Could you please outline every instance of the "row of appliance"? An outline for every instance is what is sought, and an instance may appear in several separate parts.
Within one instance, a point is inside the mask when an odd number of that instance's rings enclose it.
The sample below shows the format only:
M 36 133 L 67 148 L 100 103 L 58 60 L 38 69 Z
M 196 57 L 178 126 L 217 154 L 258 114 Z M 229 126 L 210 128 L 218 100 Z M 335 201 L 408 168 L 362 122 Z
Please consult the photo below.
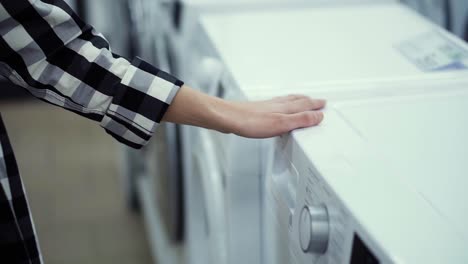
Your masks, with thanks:
M 257 100 L 289 94 L 301 94 L 328 99 L 324 122 L 317 127 L 298 130 L 274 139 L 254 140 L 192 127 L 164 124 L 145 150 L 144 159 L 133 153 L 129 174 L 135 175 L 138 196 L 144 213 L 157 263 L 466 263 L 468 259 L 468 230 L 464 224 L 468 218 L 464 189 L 468 182 L 464 168 L 468 158 L 468 118 L 468 47 L 464 42 L 396 1 L 335 0 L 284 1 L 276 0 L 242 1 L 186 1 L 177 4 L 147 0 L 134 0 L 130 6 L 141 55 L 205 92 L 229 100 Z
M 456 35 L 468 41 L 468 2 L 461 0 L 403 0 L 401 1 L 425 16 L 435 23 L 443 27 L 452 32 Z

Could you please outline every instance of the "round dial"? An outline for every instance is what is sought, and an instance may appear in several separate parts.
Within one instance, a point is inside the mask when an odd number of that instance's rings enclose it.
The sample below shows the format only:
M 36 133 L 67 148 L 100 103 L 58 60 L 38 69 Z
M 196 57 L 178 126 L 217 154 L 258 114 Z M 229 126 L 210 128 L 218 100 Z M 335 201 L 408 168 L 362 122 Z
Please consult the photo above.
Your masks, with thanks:
M 327 208 L 323 205 L 319 206 L 304 206 L 301 212 L 299 223 L 299 235 L 300 243 L 301 247 L 304 252 L 317 253 L 325 253 L 327 249 L 328 245 L 329 235 L 329 218 Z

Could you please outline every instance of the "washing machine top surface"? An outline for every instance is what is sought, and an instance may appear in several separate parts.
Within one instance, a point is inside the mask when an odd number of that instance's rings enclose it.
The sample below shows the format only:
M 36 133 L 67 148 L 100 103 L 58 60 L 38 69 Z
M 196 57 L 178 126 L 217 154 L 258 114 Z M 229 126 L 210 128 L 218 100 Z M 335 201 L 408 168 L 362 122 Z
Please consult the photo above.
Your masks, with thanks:
M 391 258 L 398 262 L 417 263 L 430 263 L 436 259 L 458 261 L 468 259 L 466 248 L 468 241 L 468 203 L 466 203 L 468 180 L 466 169 L 468 162 L 468 84 L 464 82 L 457 85 L 451 84 L 451 90 L 445 89 L 446 84 L 439 84 L 444 89 L 429 89 L 423 93 L 415 94 L 398 94 L 369 97 L 365 99 L 331 102 L 326 110 L 325 118 L 322 124 L 317 127 L 293 131 L 292 138 L 331 188 L 381 247 L 390 252 Z
M 201 15 L 201 24 L 213 48 L 233 80 L 241 87 L 254 87 L 258 90 L 264 89 L 271 90 L 272 86 L 285 88 L 307 83 L 322 84 L 355 80 L 388 79 L 434 74 L 437 72 L 466 69 L 462 61 L 468 57 L 466 45 L 462 42 L 402 5 L 394 3 L 379 4 L 292 8 L 276 10 Z M 450 54 L 441 52 L 445 46 Z M 435 53 L 433 60 L 429 57 Z

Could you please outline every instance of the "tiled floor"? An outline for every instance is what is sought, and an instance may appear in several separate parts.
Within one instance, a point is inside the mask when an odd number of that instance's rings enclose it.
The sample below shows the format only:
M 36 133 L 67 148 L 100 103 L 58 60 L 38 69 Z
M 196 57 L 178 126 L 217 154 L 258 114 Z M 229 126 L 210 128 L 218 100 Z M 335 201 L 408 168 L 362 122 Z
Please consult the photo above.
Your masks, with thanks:
M 122 195 L 118 172 L 118 163 L 119 145 L 99 127 L 97 123 L 89 121 L 77 115 L 42 102 L 35 101 L 31 102 L 11 103 L 0 102 L 0 109 L 12 142 L 28 194 L 46 264 L 85 264 L 89 263 L 136 264 L 151 263 L 150 255 L 141 217 L 128 211 Z

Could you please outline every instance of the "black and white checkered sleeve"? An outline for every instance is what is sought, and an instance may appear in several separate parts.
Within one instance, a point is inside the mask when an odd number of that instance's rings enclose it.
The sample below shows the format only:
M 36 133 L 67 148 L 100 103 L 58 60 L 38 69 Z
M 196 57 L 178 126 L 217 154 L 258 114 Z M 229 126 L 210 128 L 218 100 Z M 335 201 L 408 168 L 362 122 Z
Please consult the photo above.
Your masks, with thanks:
M 16 84 L 26 88 L 35 96 L 99 122 L 106 131 L 120 141 L 135 148 L 140 148 L 149 140 L 178 90 L 183 84 L 180 80 L 158 69 L 138 58 L 130 62 L 112 53 L 108 43 L 102 35 L 86 24 L 61 0 L 0 0 L 0 70 L 3 75 Z

